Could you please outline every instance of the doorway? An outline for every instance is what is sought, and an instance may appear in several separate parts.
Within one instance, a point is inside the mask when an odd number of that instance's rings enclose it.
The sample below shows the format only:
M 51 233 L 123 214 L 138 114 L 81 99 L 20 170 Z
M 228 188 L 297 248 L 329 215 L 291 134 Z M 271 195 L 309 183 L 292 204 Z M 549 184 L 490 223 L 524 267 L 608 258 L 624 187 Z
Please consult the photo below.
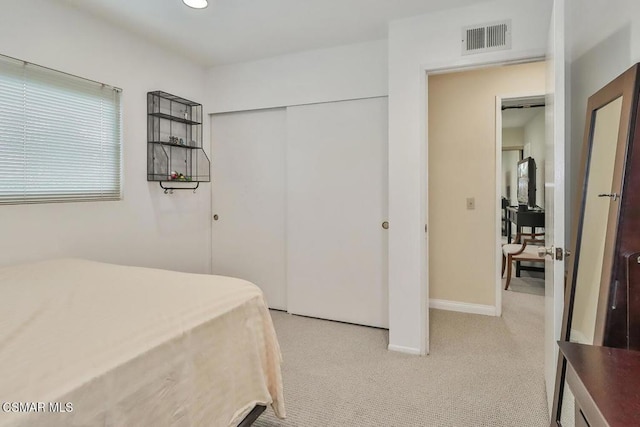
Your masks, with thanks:
M 538 260 L 537 251 L 544 241 L 544 210 L 545 196 L 544 192 L 545 146 L 545 99 L 543 94 L 536 96 L 496 97 L 496 174 L 500 183 L 496 204 L 500 204 L 499 218 L 501 226 L 499 235 L 496 240 L 496 245 L 500 250 L 500 258 L 507 263 L 496 283 L 496 302 L 502 304 L 502 289 L 544 297 L 545 290 L 543 257 Z M 510 262 L 503 255 L 507 252 L 524 250 L 523 257 L 536 258 L 533 262 L 518 261 Z
M 495 164 L 501 162 L 496 153 L 496 97 L 504 93 L 519 93 L 540 94 L 545 92 L 545 74 L 546 66 L 544 62 L 531 62 L 427 75 L 428 97 L 428 215 L 429 291 L 430 307 L 477 314 L 501 316 L 502 296 L 496 292 L 495 277 L 500 271 L 501 256 L 495 244 L 501 228 L 498 216 L 502 206 L 496 203 L 497 195 L 502 193 Z

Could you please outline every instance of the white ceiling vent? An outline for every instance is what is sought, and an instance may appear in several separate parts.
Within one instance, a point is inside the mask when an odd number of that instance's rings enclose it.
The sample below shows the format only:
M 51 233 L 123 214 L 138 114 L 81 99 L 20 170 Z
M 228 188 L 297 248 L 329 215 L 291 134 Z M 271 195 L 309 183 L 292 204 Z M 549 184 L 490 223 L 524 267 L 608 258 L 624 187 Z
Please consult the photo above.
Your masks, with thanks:
M 464 55 L 510 49 L 511 47 L 511 20 L 489 24 L 464 27 L 462 30 L 462 54 Z

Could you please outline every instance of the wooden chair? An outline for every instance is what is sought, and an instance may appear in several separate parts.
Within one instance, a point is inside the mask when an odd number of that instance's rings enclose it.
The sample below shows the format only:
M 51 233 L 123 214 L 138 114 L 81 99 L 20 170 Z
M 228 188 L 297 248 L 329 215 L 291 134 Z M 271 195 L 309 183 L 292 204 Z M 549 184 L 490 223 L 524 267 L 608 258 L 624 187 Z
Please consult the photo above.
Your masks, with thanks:
M 521 268 L 518 263 L 525 261 L 528 262 L 539 262 L 544 263 L 545 259 L 538 255 L 539 246 L 545 246 L 544 234 L 540 233 L 519 233 L 512 244 L 506 244 L 502 246 L 502 276 L 505 272 L 505 266 L 507 271 L 505 290 L 509 289 L 512 273 L 512 266 L 515 261 L 518 265 L 516 267 L 516 276 L 519 277 Z

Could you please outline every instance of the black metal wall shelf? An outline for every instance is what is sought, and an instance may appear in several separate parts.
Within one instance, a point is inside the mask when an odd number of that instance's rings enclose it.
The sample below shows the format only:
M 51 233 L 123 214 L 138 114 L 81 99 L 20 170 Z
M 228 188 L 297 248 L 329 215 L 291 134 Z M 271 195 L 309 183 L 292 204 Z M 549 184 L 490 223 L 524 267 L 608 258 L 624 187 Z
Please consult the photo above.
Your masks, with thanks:
M 164 190 L 164 194 L 173 194 L 174 189 L 175 190 L 191 190 L 195 193 L 197 189 L 199 186 L 200 182 L 196 182 L 196 183 L 195 187 L 166 187 L 162 185 L 162 181 L 159 182 L 160 187 Z
M 200 182 L 210 182 L 210 160 L 202 148 L 202 105 L 198 103 L 161 91 L 154 91 L 147 94 L 148 137 L 147 142 L 148 155 L 147 172 L 147 181 L 159 182 L 166 193 L 176 190 L 197 189 Z M 172 186 L 175 183 L 196 183 L 195 187 Z M 172 183 L 170 187 L 166 187 L 163 183 Z
M 192 146 L 184 144 L 170 142 L 160 141 L 148 141 L 148 143 L 158 144 L 167 146 L 171 146 L 184 148 L 189 149 L 198 149 L 202 147 L 200 147 Z
M 148 115 L 155 117 L 163 119 L 171 120 L 171 121 L 183 123 L 191 125 L 199 125 L 203 123 L 184 118 L 172 116 L 168 114 L 162 113 L 151 113 Z

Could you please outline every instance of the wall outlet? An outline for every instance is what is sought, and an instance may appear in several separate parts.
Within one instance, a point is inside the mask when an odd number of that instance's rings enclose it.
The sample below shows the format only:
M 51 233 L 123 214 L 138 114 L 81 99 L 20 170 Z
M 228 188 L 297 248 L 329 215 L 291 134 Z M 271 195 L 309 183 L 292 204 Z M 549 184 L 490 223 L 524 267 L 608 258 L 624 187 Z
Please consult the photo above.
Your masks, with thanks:
M 475 198 L 471 197 L 472 198 L 467 198 L 466 201 L 467 210 L 474 210 L 475 208 Z

